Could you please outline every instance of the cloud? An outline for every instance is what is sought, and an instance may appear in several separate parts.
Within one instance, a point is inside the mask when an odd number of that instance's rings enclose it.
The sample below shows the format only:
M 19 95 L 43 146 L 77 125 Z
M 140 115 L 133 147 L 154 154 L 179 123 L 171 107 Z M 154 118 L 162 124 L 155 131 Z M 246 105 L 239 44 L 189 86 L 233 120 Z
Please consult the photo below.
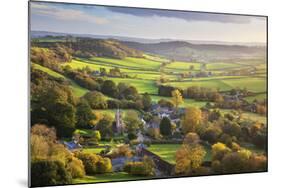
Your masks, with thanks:
M 134 8 L 114 7 L 107 7 L 107 9 L 113 12 L 131 15 L 142 17 L 147 17 L 156 16 L 170 18 L 176 18 L 181 19 L 187 21 L 207 21 L 212 22 L 229 23 L 233 23 L 242 24 L 249 23 L 253 17 L 249 16 L 235 15 L 222 14 L 210 13 L 190 12 L 186 11 L 178 11 L 166 10 L 152 9 Z
M 109 22 L 107 19 L 92 15 L 82 11 L 83 10 L 64 8 L 58 6 L 46 5 L 48 4 L 34 3 L 35 2 L 31 3 L 31 12 L 34 14 L 44 16 L 48 16 L 57 19 L 67 21 L 86 21 L 92 23 L 100 24 L 104 24 Z

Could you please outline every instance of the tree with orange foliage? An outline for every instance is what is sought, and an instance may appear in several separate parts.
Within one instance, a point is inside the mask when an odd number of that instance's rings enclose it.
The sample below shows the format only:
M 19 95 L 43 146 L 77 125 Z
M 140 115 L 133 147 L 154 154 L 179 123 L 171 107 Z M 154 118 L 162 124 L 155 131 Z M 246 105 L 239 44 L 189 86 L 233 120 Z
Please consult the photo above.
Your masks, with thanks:
M 186 109 L 185 114 L 181 122 L 182 129 L 184 133 L 192 132 L 196 132 L 196 128 L 199 126 L 202 121 L 202 113 L 200 109 L 195 107 L 190 107 Z

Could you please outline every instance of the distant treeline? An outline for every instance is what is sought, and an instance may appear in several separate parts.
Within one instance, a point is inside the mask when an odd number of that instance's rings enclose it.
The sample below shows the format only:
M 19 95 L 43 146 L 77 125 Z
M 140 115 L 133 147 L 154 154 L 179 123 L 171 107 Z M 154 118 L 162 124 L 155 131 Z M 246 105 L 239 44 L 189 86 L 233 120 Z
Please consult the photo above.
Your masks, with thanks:
M 75 38 L 75 40 L 69 39 L 64 42 L 60 41 L 56 42 L 39 41 L 33 40 L 32 45 L 34 47 L 48 48 L 51 49 L 57 48 L 57 46 L 64 48 L 70 49 L 71 50 L 67 52 L 71 54 L 70 55 L 83 58 L 88 58 L 94 56 L 108 57 L 113 58 L 122 59 L 126 57 L 141 57 L 144 55 L 141 51 L 130 48 L 123 44 L 122 44 L 115 40 L 105 39 L 80 38 Z
M 266 100 L 260 101 L 255 100 L 251 103 L 242 98 L 252 95 L 253 94 L 246 89 L 233 89 L 227 92 L 220 92 L 219 90 L 215 89 L 194 86 L 183 89 L 171 86 L 159 85 L 158 88 L 158 95 L 167 97 L 171 97 L 174 90 L 179 90 L 183 97 L 189 99 L 194 99 L 198 101 L 207 101 L 208 103 L 207 107 L 213 108 L 236 109 L 236 110 L 240 109 L 242 110 L 260 114 L 261 115 L 266 115 L 267 111 L 267 104 Z M 213 104 L 209 103 L 209 102 L 213 102 Z

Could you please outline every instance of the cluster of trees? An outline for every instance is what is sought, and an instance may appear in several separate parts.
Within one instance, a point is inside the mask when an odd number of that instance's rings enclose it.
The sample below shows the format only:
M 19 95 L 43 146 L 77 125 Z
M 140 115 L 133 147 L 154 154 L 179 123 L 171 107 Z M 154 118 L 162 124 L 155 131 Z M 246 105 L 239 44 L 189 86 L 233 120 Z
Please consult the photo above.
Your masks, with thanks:
M 218 90 L 214 89 L 207 88 L 195 86 L 192 86 L 183 91 L 183 96 L 187 98 L 191 98 L 197 100 L 204 101 L 221 102 L 224 100 L 222 95 L 220 94 Z
M 213 145 L 212 146 L 212 164 L 211 168 L 214 173 L 239 173 L 244 172 L 261 171 L 265 171 L 267 168 L 267 160 L 266 156 L 262 155 L 255 154 L 250 151 L 239 146 L 238 144 L 234 143 L 231 148 L 222 143 L 219 142 Z
M 69 84 L 65 79 L 55 78 L 39 70 L 32 69 L 31 74 L 31 116 L 32 124 L 41 123 L 51 126 L 55 126 L 59 137 L 70 137 L 75 129 L 75 127 L 84 128 L 93 128 L 93 123 L 97 124 L 98 122 L 92 120 L 97 120 L 98 117 L 92 111 L 92 109 L 106 109 L 110 108 L 117 109 L 115 108 L 130 109 L 147 110 L 150 108 L 152 101 L 150 96 L 146 93 L 142 95 L 138 93 L 136 88 L 127 84 L 121 83 L 117 85 L 112 81 L 108 80 L 104 81 L 100 81 L 100 91 L 94 90 L 89 92 L 80 98 L 76 98 L 73 94 L 68 84 Z M 116 97 L 113 99 L 106 98 L 104 94 Z M 104 122 L 112 122 L 111 120 Z
M 99 155 L 92 153 L 75 152 L 74 155 L 77 158 L 83 162 L 85 169 L 86 174 L 88 175 L 92 175 L 105 173 L 112 172 L 112 168 L 111 161 L 109 158 L 104 158 Z
M 73 154 L 69 151 L 63 145 L 59 143 L 56 136 L 56 132 L 55 128 L 48 128 L 46 125 L 37 124 L 32 127 L 31 132 L 31 182 L 32 186 L 45 186 L 56 185 L 71 184 L 73 178 L 80 178 L 85 176 L 85 174 L 95 174 L 100 173 L 111 172 L 111 162 L 108 158 L 104 158 L 100 156 L 93 154 L 85 154 L 80 152 Z
M 100 76 L 116 77 L 127 78 L 131 77 L 127 74 L 123 72 L 121 72 L 121 70 L 117 67 L 115 67 L 108 70 L 110 71 L 108 71 L 104 68 L 100 68 Z
M 158 95 L 163 96 L 171 97 L 175 94 L 173 94 L 174 91 L 178 91 L 184 98 L 190 98 L 201 101 L 202 101 L 223 102 L 224 98 L 223 97 L 219 92 L 218 90 L 214 89 L 207 88 L 195 86 L 193 86 L 183 90 L 172 86 L 160 85 L 158 88 Z
M 127 109 L 133 108 L 134 109 L 140 109 L 147 110 L 150 108 L 152 100 L 151 100 L 150 96 L 146 93 L 142 95 L 138 93 L 138 91 L 135 87 L 125 83 L 121 82 L 117 84 L 111 80 L 106 80 L 95 78 L 89 74 L 87 70 L 75 71 L 70 69 L 66 67 L 65 72 L 68 77 L 74 80 L 77 84 L 90 90 L 90 92 L 83 97 L 88 99 L 88 102 L 92 104 L 91 107 L 94 109 L 120 108 Z M 111 97 L 114 99 L 107 100 L 103 94 L 107 96 Z M 99 101 L 99 104 L 94 104 Z M 98 97 L 100 99 L 93 99 Z M 94 100 L 89 99 L 91 98 Z
M 214 143 L 211 148 L 211 155 L 212 157 L 211 166 L 204 166 L 203 163 L 206 152 L 204 148 L 200 143 L 200 138 L 197 134 L 193 132 L 189 132 L 185 137 L 182 147 L 177 150 L 176 155 L 176 160 L 175 173 L 185 175 L 204 175 L 208 174 L 237 173 L 259 171 L 265 171 L 267 168 L 267 159 L 266 155 L 253 153 L 252 152 L 242 147 L 238 144 L 233 141 L 229 147 L 226 144 L 219 142 Z
M 191 175 L 200 170 L 202 164 L 206 153 L 205 149 L 201 146 L 199 142 L 200 140 L 199 136 L 195 133 L 193 132 L 189 132 L 185 137 L 182 146 L 177 150 L 176 155 L 176 161 L 175 172 L 176 174 Z
M 132 111 L 128 111 L 125 116 L 124 118 L 124 122 L 126 126 L 126 131 L 128 134 L 128 139 L 131 140 L 136 139 L 137 137 L 137 133 L 139 130 L 143 130 L 143 123 L 140 119 L 137 113 L 138 112 Z
M 72 91 L 65 83 L 55 79 L 40 71 L 35 70 L 31 72 L 31 123 L 33 124 L 40 123 L 55 127 L 57 131 L 58 136 L 61 137 L 65 136 L 70 137 L 75 129 L 76 120 L 76 109 L 77 99 L 73 95 Z
M 141 57 L 143 53 L 139 51 L 128 47 L 122 44 L 115 40 L 99 39 L 86 38 L 82 38 L 78 37 L 80 38 L 76 38 L 76 42 L 72 42 L 72 48 L 74 51 L 78 51 L 83 52 L 83 54 L 79 53 L 78 55 L 85 55 L 96 56 L 109 57 L 121 59 L 127 57 L 127 56 L 136 57 Z
M 182 98 L 189 98 L 194 99 L 200 101 L 208 101 L 207 108 L 218 108 L 231 109 L 242 110 L 260 114 L 261 115 L 266 115 L 267 111 L 267 105 L 266 101 L 258 101 L 256 100 L 251 103 L 242 98 L 252 94 L 246 89 L 233 89 L 229 92 L 224 95 L 220 93 L 217 89 L 213 89 L 195 86 L 190 87 L 186 89 L 179 89 L 172 86 L 160 85 L 158 88 L 158 95 L 163 96 L 172 97 L 173 100 L 177 100 L 177 95 L 183 97 L 178 98 L 180 103 L 173 101 L 174 106 L 180 105 Z M 162 100 L 161 103 L 162 106 L 167 106 L 171 107 L 171 105 L 164 100 Z M 211 105 L 209 102 L 215 102 Z
M 124 171 L 128 173 L 133 175 L 146 176 L 151 176 L 155 175 L 155 165 L 152 159 L 146 156 L 143 159 L 143 161 L 137 162 L 128 162 L 124 167 Z
M 103 95 L 99 93 L 95 93 L 92 95 L 86 94 L 84 98 L 79 99 L 74 96 L 71 89 L 68 87 L 68 83 L 63 80 L 52 77 L 45 73 L 41 71 L 37 70 L 31 70 L 31 121 L 32 125 L 38 123 L 46 124 L 46 125 L 55 127 L 57 132 L 58 137 L 71 137 L 76 127 L 81 128 L 91 128 L 97 122 L 93 121 L 98 119 L 97 115 L 92 112 L 92 107 L 98 106 L 99 107 L 107 104 L 105 100 L 98 100 L 99 98 L 103 99 Z M 93 101 L 89 100 L 92 99 Z
M 253 144 L 257 147 L 265 150 L 267 143 L 267 128 L 264 124 L 243 119 L 239 113 L 234 111 L 229 113 L 223 114 L 217 109 L 206 111 L 201 111 L 200 109 L 191 107 L 186 109 L 186 114 L 182 117 L 181 126 L 182 132 L 185 134 L 189 132 L 195 132 L 199 135 L 202 140 L 207 142 L 213 144 L 219 141 L 225 144 L 230 147 L 233 142 L 249 142 Z
M 133 156 L 133 152 L 130 147 L 130 146 L 126 144 L 122 144 L 122 145 L 117 146 L 113 148 L 109 155 L 110 158 L 112 158 L 125 157 L 129 158 Z
M 62 70 L 59 65 L 61 63 L 70 62 L 72 59 L 72 50 L 69 48 L 63 45 L 56 44 L 50 48 L 42 47 L 32 47 L 31 50 L 30 54 L 31 62 L 39 64 L 45 67 L 47 67 L 58 72 L 62 72 Z
M 248 111 L 254 113 L 256 113 L 262 115 L 266 115 L 267 113 L 267 106 L 266 101 L 256 101 L 256 100 L 251 103 L 245 100 L 237 99 L 239 100 L 226 100 L 218 102 L 217 100 L 212 106 L 211 104 L 212 108 L 217 108 L 232 109 Z
M 76 71 L 71 69 L 71 67 L 67 65 L 67 66 L 64 67 L 64 74 L 69 78 L 75 81 L 80 86 L 92 91 L 93 90 L 95 90 L 100 91 L 101 87 L 101 85 L 103 81 L 102 79 L 96 79 L 89 75 L 88 72 L 91 72 L 91 70 L 88 70 L 87 67 L 85 69 L 79 70 Z
M 82 58 L 88 58 L 94 56 L 98 56 L 115 58 L 122 59 L 129 56 L 132 57 L 141 57 L 143 56 L 142 52 L 128 47 L 119 42 L 115 40 L 105 39 L 97 39 L 82 37 L 71 37 L 69 36 L 67 40 L 63 41 L 63 40 L 55 42 L 42 41 L 38 40 L 33 40 L 32 45 L 32 46 L 48 48 L 55 48 L 56 46 L 60 46 L 64 48 L 68 48 L 71 55 L 76 56 Z

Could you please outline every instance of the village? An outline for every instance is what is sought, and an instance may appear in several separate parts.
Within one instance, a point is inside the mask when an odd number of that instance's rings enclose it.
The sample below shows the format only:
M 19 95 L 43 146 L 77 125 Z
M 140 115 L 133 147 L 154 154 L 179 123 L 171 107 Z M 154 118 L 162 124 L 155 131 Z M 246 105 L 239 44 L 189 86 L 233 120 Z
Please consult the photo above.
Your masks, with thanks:
M 156 165 L 156 169 L 155 177 L 171 176 L 174 172 L 174 165 L 164 160 L 159 156 L 147 150 L 148 145 L 152 143 L 158 143 L 159 141 L 152 137 L 147 133 L 149 130 L 153 130 L 159 133 L 160 125 L 160 120 L 164 118 L 164 117 L 169 119 L 173 125 L 177 125 L 172 134 L 180 134 L 180 117 L 184 112 L 184 108 L 179 108 L 176 113 L 174 108 L 165 107 L 161 107 L 160 105 L 155 103 L 151 107 L 150 113 L 155 117 L 150 121 L 146 122 L 142 116 L 139 116 L 140 120 L 143 124 L 143 129 L 137 131 L 135 142 L 138 143 L 129 147 L 133 151 L 134 155 L 129 157 L 124 156 L 113 158 L 111 160 L 112 168 L 113 172 L 119 172 L 123 170 L 127 162 L 139 162 L 143 161 L 143 157 L 147 156 L 151 157 Z M 116 109 L 115 116 L 115 120 L 112 126 L 114 137 L 118 137 L 127 135 L 126 130 L 126 126 L 122 119 L 122 109 Z M 84 145 L 82 145 L 78 142 L 81 140 L 81 136 L 72 136 L 72 140 L 68 142 L 62 141 L 66 148 L 72 152 L 79 151 L 83 151 L 83 149 L 88 148 L 87 143 Z M 114 148 L 110 144 L 101 146 L 98 143 L 94 146 L 90 146 L 90 148 L 104 148 L 100 153 L 103 157 L 108 157 Z M 169 139 L 162 141 L 163 144 L 169 143 L 182 144 L 183 136 L 177 137 Z M 119 147 L 125 145 L 130 145 L 129 141 L 125 139 L 116 146 Z M 89 138 L 89 135 L 83 135 L 84 139 Z

